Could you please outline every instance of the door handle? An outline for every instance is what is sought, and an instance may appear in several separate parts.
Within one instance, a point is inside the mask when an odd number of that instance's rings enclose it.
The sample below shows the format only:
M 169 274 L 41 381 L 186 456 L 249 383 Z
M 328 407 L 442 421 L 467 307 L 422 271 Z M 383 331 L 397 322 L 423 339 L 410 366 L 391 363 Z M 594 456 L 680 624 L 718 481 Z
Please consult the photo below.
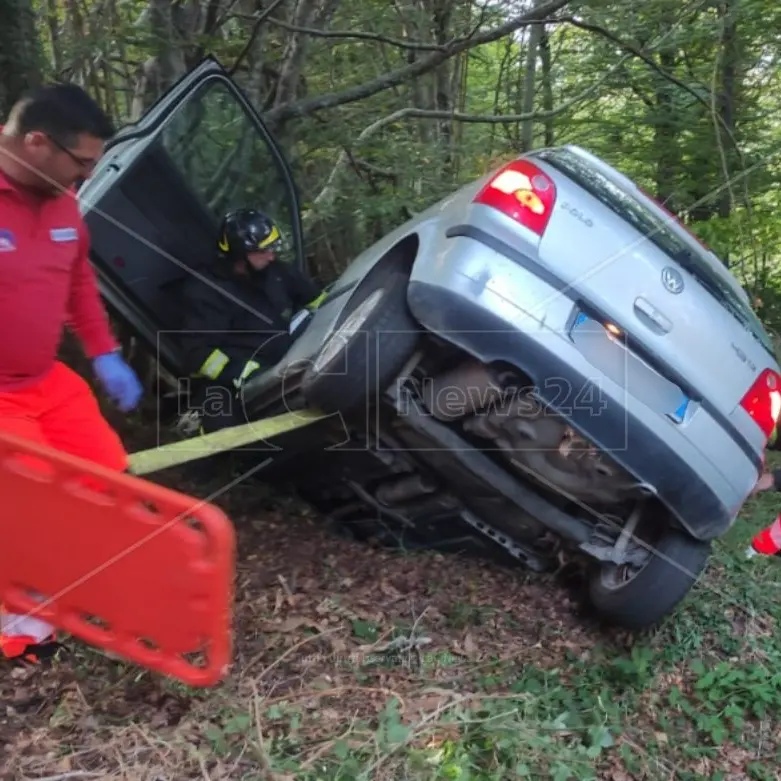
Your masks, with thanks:
M 665 315 L 646 299 L 642 297 L 638 297 L 634 303 L 634 311 L 638 318 L 642 322 L 651 330 L 658 334 L 663 335 L 668 333 L 672 330 L 673 324 Z

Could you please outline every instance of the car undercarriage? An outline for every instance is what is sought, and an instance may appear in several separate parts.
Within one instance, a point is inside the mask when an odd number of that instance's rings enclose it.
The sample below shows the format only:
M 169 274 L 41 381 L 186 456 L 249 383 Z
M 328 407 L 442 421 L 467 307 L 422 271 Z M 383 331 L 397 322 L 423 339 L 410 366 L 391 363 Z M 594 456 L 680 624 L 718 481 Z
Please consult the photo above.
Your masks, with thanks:
M 494 372 L 437 340 L 413 357 L 407 369 L 369 415 L 349 417 L 350 441 L 296 454 L 291 470 L 282 467 L 294 491 L 337 525 L 357 538 L 406 549 L 424 548 L 492 555 L 541 573 L 556 568 L 567 550 L 621 566 L 640 566 L 649 554 L 641 545 L 628 545 L 621 533 L 653 509 L 647 491 L 570 428 L 563 419 L 542 407 L 526 382 L 520 385 L 517 372 Z

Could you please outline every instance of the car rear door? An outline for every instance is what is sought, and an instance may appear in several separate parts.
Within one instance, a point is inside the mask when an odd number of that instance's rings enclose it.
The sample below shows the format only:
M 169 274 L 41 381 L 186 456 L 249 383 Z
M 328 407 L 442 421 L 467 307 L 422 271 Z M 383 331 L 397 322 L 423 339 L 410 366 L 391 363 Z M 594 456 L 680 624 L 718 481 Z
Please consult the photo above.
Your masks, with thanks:
M 230 209 L 249 205 L 267 212 L 278 222 L 286 245 L 285 261 L 304 267 L 302 228 L 298 196 L 291 171 L 280 149 L 249 100 L 217 60 L 209 56 L 165 93 L 136 123 L 122 128 L 107 146 L 106 154 L 91 178 L 79 189 L 79 202 L 92 239 L 92 259 L 98 274 L 101 291 L 111 310 L 157 353 L 162 366 L 177 376 L 183 376 L 175 339 L 180 312 L 176 294 L 184 279 L 212 261 L 216 249 L 217 229 L 221 216 Z

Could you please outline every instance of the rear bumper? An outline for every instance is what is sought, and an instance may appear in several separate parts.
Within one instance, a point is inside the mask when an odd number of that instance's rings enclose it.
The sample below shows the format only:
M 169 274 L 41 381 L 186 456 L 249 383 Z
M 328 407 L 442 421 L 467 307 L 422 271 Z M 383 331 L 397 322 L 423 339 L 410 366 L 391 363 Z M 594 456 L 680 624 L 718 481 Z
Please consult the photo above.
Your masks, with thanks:
M 551 333 L 551 339 L 541 338 L 541 329 L 531 334 L 510 326 L 507 321 L 470 296 L 468 280 L 460 290 L 427 281 L 413 275 L 408 294 L 409 305 L 415 317 L 426 327 L 457 345 L 483 362 L 505 362 L 525 372 L 536 386 L 536 392 L 554 409 L 563 410 L 572 426 L 604 451 L 638 480 L 647 483 L 693 537 L 704 540 L 718 537 L 729 528 L 736 514 L 711 487 L 716 481 L 709 483 L 693 468 L 691 459 L 660 437 L 649 425 L 603 388 L 598 387 L 580 355 L 559 336 Z

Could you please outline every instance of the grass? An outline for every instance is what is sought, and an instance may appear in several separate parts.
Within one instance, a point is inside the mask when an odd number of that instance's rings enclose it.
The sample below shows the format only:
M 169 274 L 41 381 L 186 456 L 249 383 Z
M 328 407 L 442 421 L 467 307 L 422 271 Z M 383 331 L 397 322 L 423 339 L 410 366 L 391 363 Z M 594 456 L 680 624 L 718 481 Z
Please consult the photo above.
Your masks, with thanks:
M 491 781 L 502 779 L 669 779 L 694 780 L 777 779 L 780 756 L 781 640 L 776 630 L 781 611 L 781 560 L 742 557 L 753 534 L 771 521 L 781 506 L 780 496 L 769 493 L 750 501 L 738 523 L 717 543 L 707 572 L 675 614 L 656 630 L 636 635 L 595 627 L 562 586 L 544 579 L 433 554 L 403 557 L 330 538 L 313 519 L 294 517 L 289 506 L 269 505 L 260 521 L 230 509 L 239 526 L 242 557 L 237 586 L 237 659 L 229 679 L 212 690 L 192 690 L 80 646 L 73 659 L 49 672 L 7 676 L 0 693 L 7 711 L 0 724 L 9 774 L 0 778 L 267 779 L 274 781 L 358 781 L 376 779 Z

